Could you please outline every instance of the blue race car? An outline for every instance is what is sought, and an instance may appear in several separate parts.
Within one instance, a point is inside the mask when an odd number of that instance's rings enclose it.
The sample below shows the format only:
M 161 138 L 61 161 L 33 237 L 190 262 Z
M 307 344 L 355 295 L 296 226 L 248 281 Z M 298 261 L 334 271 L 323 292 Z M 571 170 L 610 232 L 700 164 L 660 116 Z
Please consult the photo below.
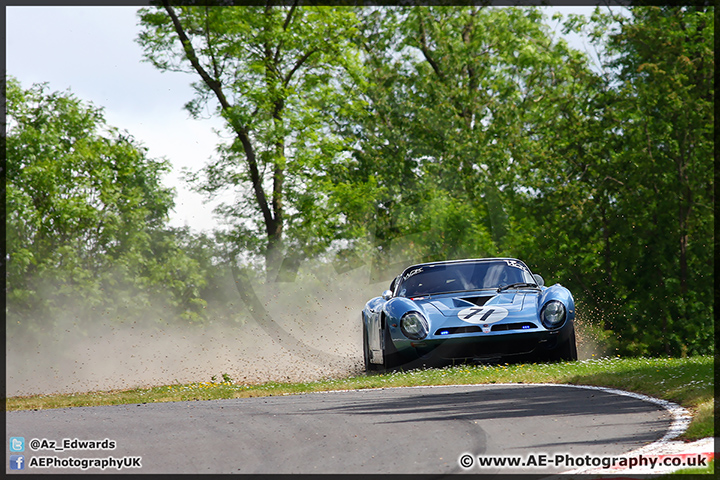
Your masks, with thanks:
M 534 275 L 522 261 L 512 258 L 486 258 L 427 263 L 410 266 L 394 279 L 387 291 L 367 303 L 362 313 L 364 362 L 366 371 L 394 369 L 403 366 L 446 364 L 458 361 L 474 361 L 493 360 L 518 355 L 540 360 L 578 360 L 574 327 L 575 307 L 571 292 L 559 283 L 547 288 L 541 275 Z

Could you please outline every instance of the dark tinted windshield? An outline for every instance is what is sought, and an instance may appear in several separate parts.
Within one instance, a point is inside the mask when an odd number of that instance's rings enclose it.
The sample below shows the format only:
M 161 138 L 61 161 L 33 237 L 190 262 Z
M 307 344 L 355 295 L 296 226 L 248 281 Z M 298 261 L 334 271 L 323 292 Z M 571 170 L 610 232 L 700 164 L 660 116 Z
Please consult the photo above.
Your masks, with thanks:
M 405 271 L 401 278 L 397 292 L 397 296 L 412 297 L 425 295 L 460 291 L 498 288 L 509 284 L 523 282 L 534 283 L 534 279 L 525 265 L 521 262 L 514 260 L 498 260 L 496 261 L 469 262 L 419 266 L 411 268 Z

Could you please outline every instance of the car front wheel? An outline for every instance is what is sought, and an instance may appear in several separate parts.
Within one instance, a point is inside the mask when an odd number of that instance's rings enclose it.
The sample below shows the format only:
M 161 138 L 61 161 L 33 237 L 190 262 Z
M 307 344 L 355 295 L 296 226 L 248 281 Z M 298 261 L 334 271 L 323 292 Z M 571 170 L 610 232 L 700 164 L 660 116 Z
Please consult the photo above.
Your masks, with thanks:
M 381 369 L 383 371 L 390 371 L 398 367 L 400 364 L 399 354 L 395 346 L 392 341 L 388 327 L 386 325 L 383 330 L 383 363 Z
M 367 329 L 363 323 L 363 348 L 364 364 L 365 372 L 369 373 L 377 370 L 379 366 L 370 362 L 370 353 L 368 340 Z
M 570 337 L 564 342 L 551 351 L 549 353 L 549 361 L 576 361 L 578 358 L 575 332 L 573 327 Z

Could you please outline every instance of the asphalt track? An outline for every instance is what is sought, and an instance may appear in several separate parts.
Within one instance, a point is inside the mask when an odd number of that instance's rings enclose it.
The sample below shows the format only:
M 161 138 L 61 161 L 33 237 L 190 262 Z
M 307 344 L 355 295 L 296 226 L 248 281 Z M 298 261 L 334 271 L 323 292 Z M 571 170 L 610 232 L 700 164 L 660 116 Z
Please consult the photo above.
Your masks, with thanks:
M 461 467 L 459 460 L 463 454 L 486 457 L 542 455 L 617 456 L 663 438 L 674 419 L 663 407 L 637 398 L 600 391 L 566 386 L 514 384 L 385 389 L 318 393 L 275 397 L 73 408 L 51 410 L 6 412 L 6 443 L 11 436 L 25 438 L 25 470 L 10 470 L 7 445 L 6 473 L 81 473 L 79 468 L 30 468 L 28 463 L 43 457 L 74 458 L 140 457 L 141 468 L 123 469 L 121 473 L 364 473 L 415 473 L 434 474 L 467 473 L 529 473 L 548 474 L 571 470 L 563 465 L 528 469 Z M 116 444 L 113 450 L 31 450 L 31 439 L 55 441 L 60 447 L 63 440 L 112 440 Z M 116 468 L 88 468 L 85 473 L 118 473 Z

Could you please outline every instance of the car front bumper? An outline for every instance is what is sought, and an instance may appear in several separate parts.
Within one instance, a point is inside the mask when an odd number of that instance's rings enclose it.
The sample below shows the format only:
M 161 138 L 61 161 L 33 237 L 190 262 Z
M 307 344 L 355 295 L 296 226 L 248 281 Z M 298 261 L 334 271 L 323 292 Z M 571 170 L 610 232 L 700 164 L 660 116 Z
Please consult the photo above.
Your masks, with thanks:
M 466 360 L 492 358 L 529 354 L 553 350 L 566 341 L 572 336 L 573 327 L 572 322 L 567 322 L 564 326 L 558 330 L 550 331 L 544 329 L 527 332 L 494 332 L 489 334 L 481 333 L 444 338 L 433 336 L 421 341 L 403 340 L 395 343 L 399 354 L 409 361 L 418 359 L 457 360 Z

